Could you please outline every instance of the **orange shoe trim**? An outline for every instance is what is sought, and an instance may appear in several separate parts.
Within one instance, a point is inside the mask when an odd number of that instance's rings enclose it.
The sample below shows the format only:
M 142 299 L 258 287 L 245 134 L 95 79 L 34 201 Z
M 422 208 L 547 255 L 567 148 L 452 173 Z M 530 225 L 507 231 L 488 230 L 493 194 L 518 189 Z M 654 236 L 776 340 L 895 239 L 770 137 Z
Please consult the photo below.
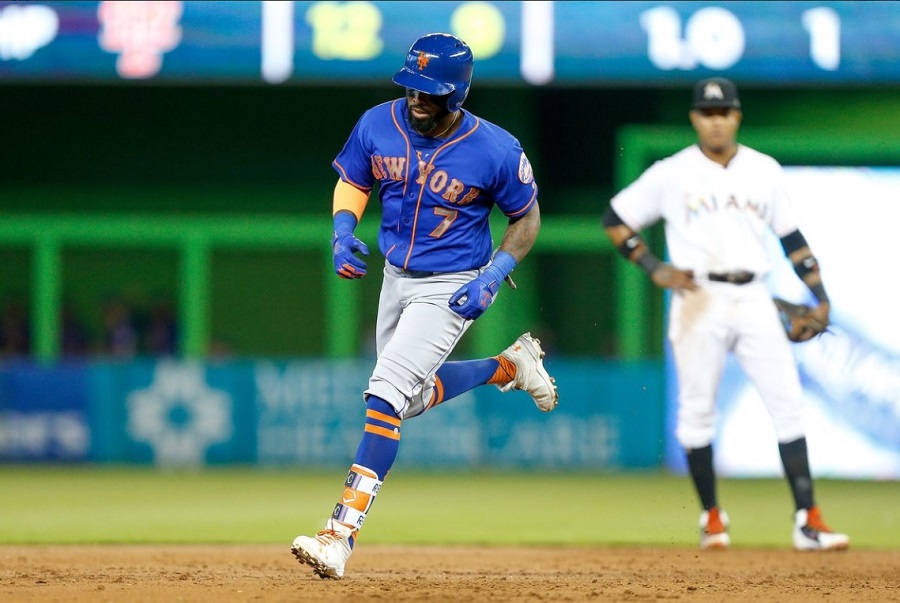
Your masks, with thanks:
M 832 533 L 832 530 L 825 524 L 818 506 L 814 506 L 807 510 L 807 525 L 820 532 Z
M 710 509 L 707 521 L 707 525 L 704 531 L 707 534 L 718 534 L 725 533 L 726 529 L 722 521 L 718 508 L 715 507 Z

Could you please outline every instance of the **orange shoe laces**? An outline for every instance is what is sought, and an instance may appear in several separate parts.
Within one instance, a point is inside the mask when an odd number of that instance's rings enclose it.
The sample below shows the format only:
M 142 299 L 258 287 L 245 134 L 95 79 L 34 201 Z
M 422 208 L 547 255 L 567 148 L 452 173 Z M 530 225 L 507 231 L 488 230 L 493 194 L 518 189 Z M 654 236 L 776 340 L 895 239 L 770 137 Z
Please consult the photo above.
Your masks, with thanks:
M 324 529 L 316 534 L 315 537 L 318 541 L 325 545 L 329 545 L 340 540 L 341 536 L 334 530 L 330 529 Z

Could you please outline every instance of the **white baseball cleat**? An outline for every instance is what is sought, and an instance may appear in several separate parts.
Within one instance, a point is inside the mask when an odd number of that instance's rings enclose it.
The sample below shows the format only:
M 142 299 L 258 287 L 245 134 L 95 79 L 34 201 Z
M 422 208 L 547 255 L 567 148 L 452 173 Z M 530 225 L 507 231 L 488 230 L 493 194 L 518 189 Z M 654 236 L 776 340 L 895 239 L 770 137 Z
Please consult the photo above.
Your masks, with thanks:
M 292 552 L 299 562 L 311 566 L 314 572 L 322 578 L 341 579 L 344 573 L 345 565 L 352 552 L 347 537 L 331 529 L 319 531 L 314 537 L 299 536 L 294 540 L 291 548 Z
M 700 534 L 700 549 L 705 550 L 721 550 L 729 548 L 730 544 L 730 537 L 728 533 L 729 523 L 729 519 L 727 513 L 721 510 L 717 506 L 709 510 L 704 510 L 701 514 L 699 522 Z
M 498 386 L 501 391 L 506 392 L 513 388 L 526 391 L 530 394 L 538 408 L 544 412 L 550 412 L 557 406 L 559 397 L 555 379 L 549 375 L 543 365 L 544 352 L 540 345 L 540 341 L 529 333 L 525 333 L 499 355 L 516 365 L 516 374 L 513 380 L 502 386 Z
M 793 546 L 796 551 L 817 551 L 846 550 L 849 546 L 849 537 L 845 534 L 833 532 L 824 522 L 818 507 L 814 506 L 808 510 L 804 509 L 798 510 L 795 515 L 795 525 L 793 531 Z

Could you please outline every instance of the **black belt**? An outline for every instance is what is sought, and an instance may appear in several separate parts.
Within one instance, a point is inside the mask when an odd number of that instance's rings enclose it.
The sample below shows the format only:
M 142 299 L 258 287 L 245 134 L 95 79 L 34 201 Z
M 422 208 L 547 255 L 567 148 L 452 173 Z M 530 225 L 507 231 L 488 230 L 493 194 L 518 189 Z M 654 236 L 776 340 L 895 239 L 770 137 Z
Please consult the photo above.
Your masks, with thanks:
M 431 271 L 422 271 L 401 269 L 397 268 L 400 273 L 400 276 L 407 278 L 415 278 L 413 279 L 430 277 L 438 273 L 437 272 Z
M 730 284 L 742 285 L 752 282 L 756 277 L 755 273 L 747 271 L 734 271 L 736 272 L 718 273 L 709 273 L 707 276 L 710 281 L 732 283 Z

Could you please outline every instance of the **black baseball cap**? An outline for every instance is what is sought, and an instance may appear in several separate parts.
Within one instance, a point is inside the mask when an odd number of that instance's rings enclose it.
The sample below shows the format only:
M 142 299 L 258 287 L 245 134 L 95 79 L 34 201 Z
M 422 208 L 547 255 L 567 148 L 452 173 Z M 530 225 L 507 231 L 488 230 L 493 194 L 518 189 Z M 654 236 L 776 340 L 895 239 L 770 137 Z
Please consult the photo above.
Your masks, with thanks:
M 694 87 L 692 109 L 713 108 L 729 108 L 740 109 L 741 105 L 738 95 L 737 88 L 733 82 L 727 79 L 719 77 L 712 77 L 697 82 Z

